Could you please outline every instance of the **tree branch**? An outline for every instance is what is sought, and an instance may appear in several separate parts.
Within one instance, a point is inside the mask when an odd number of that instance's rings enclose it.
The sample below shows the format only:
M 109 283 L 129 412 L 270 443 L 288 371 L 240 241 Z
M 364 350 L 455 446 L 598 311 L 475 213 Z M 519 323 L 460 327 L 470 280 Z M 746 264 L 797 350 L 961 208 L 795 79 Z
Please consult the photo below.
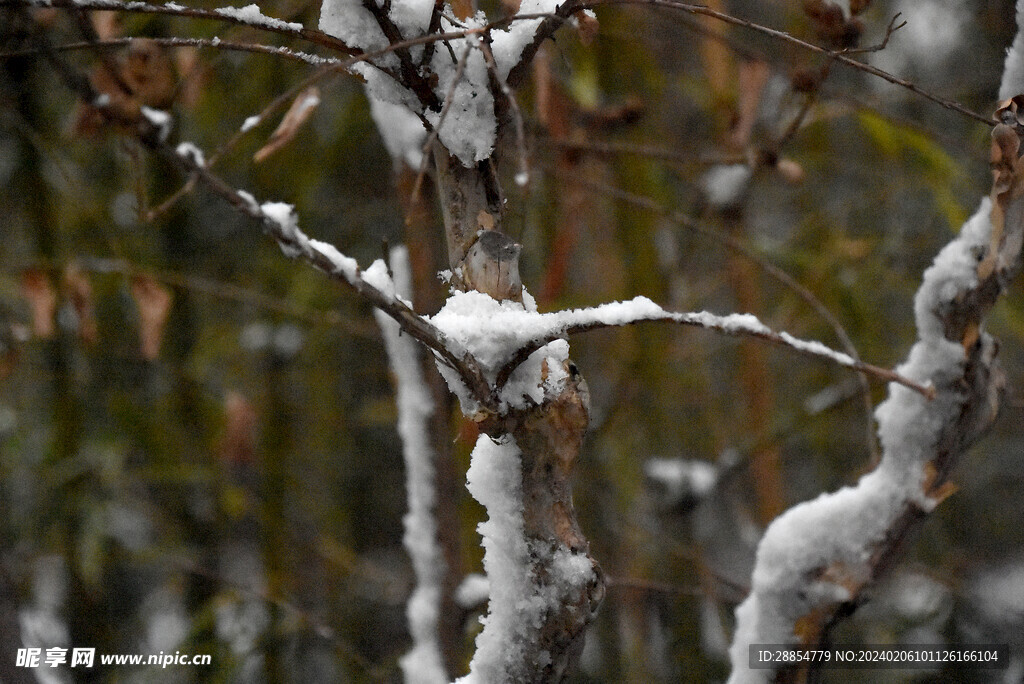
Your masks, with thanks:
M 599 7 L 605 5 L 645 5 L 666 8 L 704 16 L 708 16 L 723 22 L 748 29 L 794 45 L 802 49 L 829 57 L 844 65 L 872 75 L 904 88 L 939 105 L 990 126 L 996 125 L 990 118 L 975 112 L 954 101 L 943 98 L 921 88 L 913 83 L 878 68 L 850 58 L 845 51 L 836 51 L 796 38 L 788 33 L 702 6 L 685 3 L 674 0 L 589 0 L 580 4 L 576 9 Z M 887 36 L 899 26 L 887 31 Z

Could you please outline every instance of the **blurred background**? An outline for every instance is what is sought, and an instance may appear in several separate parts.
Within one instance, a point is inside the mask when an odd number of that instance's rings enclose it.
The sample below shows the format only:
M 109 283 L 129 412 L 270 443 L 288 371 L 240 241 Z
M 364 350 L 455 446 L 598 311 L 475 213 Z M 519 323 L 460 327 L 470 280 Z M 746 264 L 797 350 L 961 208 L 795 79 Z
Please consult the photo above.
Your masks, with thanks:
M 0 10 L 0 681 L 247 682 L 399 682 L 398 660 L 410 647 L 404 608 L 414 578 L 400 539 L 407 498 L 391 380 L 378 329 L 367 304 L 311 268 L 286 258 L 258 227 L 200 187 L 180 194 L 188 180 L 104 123 L 65 87 L 32 38 L 35 28 L 20 9 Z M 544 46 L 520 94 L 530 181 L 516 185 L 517 140 L 507 139 L 499 162 L 509 203 L 505 228 L 523 247 L 523 279 L 545 312 L 643 295 L 673 309 L 755 313 L 772 328 L 826 343 L 888 368 L 902 361 L 915 337 L 911 301 L 924 269 L 989 191 L 988 126 L 881 80 L 769 36 L 658 7 L 598 7 L 599 27 L 566 28 Z M 593 420 L 576 477 L 575 500 L 584 530 L 611 583 L 574 682 L 704 682 L 724 680 L 735 605 L 745 596 L 756 542 L 766 523 L 787 507 L 855 481 L 877 458 L 867 411 L 885 397 L 885 387 L 793 352 L 689 329 L 652 325 L 589 333 L 571 340 L 574 359 L 591 386 Z M 1017 285 L 989 318 L 1009 381 L 1001 419 L 958 467 L 957 492 L 937 509 L 863 607 L 833 633 L 837 644 L 1010 642 L 1015 660 L 1003 673 L 878 671 L 824 672 L 821 682 L 1024 682 L 1024 394 L 1024 303 Z M 443 231 L 429 181 L 418 201 L 409 197 L 417 170 L 396 166 L 379 139 L 358 79 L 338 75 L 319 81 L 319 106 L 274 149 L 264 149 L 284 110 L 280 107 L 227 148 L 214 167 L 228 182 L 260 199 L 295 203 L 304 231 L 368 265 L 388 245 L 411 244 L 420 312 L 434 313 L 446 294 L 434 272 L 447 267 Z M 906 23 L 882 50 L 855 56 L 988 117 L 995 108 L 1003 55 L 1015 32 L 1011 0 L 875 0 L 849 23 L 814 1 L 714 1 L 710 6 L 830 48 L 882 42 L 894 14 Z M 175 137 L 211 153 L 238 133 L 246 120 L 314 72 L 314 67 L 267 54 L 138 43 L 103 51 L 139 83 L 141 103 L 173 111 Z M 451 588 L 480 569 L 479 508 L 462 486 L 475 433 L 449 399 L 439 401 L 436 416 L 440 510 Z M 168 16 L 95 13 L 100 37 L 191 37 L 279 45 L 329 56 L 326 50 L 242 27 Z M 13 656 L 20 645 L 96 647 L 98 653 L 200 653 L 214 656 L 206 667 L 16 668 Z M 453 676 L 466 671 L 483 606 L 446 601 L 442 639 Z M 74 21 L 62 10 L 39 10 L 31 15 L 55 46 L 82 40 Z M 316 27 L 319 2 L 276 0 L 260 5 L 264 14 Z M 61 57 L 103 84 L 96 50 L 68 50 Z M 489 2 L 491 17 L 511 10 Z

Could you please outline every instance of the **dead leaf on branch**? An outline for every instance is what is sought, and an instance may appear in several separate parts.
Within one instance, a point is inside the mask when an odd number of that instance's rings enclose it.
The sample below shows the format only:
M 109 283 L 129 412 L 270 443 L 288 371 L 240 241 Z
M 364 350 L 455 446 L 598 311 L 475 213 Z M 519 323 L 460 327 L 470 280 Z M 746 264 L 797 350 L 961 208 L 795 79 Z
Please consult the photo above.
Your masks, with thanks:
M 256 446 L 256 432 L 258 421 L 258 416 L 256 410 L 250 401 L 243 395 L 234 391 L 228 391 L 224 400 L 225 430 L 224 437 L 220 446 L 220 453 L 224 462 L 233 465 L 245 465 L 252 464 L 255 460 Z
M 589 46 L 594 42 L 599 32 L 599 21 L 592 11 L 585 10 L 577 12 L 574 16 L 576 23 L 577 29 L 582 45 Z
M 90 82 L 95 90 L 107 99 L 106 106 L 126 119 L 138 118 L 142 106 L 158 109 L 168 109 L 175 101 L 178 81 L 175 67 L 165 48 L 151 39 L 133 39 L 125 55 L 116 62 L 118 74 L 112 74 L 104 63 L 97 63 L 90 75 Z M 104 129 L 106 118 L 92 103 L 80 103 L 76 109 L 72 131 L 74 135 L 95 136 Z M 126 92 L 125 85 L 130 92 Z
M 171 292 L 149 275 L 139 275 L 131 279 L 131 292 L 138 308 L 139 318 L 140 347 L 143 358 L 150 361 L 158 358 L 163 336 L 173 299 Z
M 764 88 L 771 74 L 769 65 L 762 61 L 743 61 L 738 68 L 737 87 L 738 85 L 736 117 L 729 136 L 729 145 L 736 150 L 741 150 L 746 147 L 749 142 L 755 126 Z
M 98 339 L 98 328 L 96 320 L 92 285 L 87 275 L 76 264 L 70 264 L 64 272 L 64 288 L 77 317 L 77 332 L 82 341 L 90 345 L 95 344 Z
M 30 307 L 32 319 L 32 334 L 39 338 L 50 338 L 56 333 L 55 316 L 57 305 L 57 295 L 46 272 L 38 268 L 28 268 L 22 274 L 22 293 Z
M 320 102 L 320 93 L 318 87 L 312 86 L 298 94 L 276 130 L 272 133 L 266 145 L 256 152 L 253 157 L 254 162 L 259 163 L 291 141 L 305 122 L 309 119 Z

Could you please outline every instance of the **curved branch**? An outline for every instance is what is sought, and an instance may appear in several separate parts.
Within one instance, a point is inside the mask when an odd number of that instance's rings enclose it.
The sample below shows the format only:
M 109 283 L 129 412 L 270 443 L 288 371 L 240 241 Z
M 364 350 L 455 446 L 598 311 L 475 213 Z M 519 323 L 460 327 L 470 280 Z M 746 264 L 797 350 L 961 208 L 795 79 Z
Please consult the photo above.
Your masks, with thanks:
M 669 322 L 708 329 L 728 335 L 757 338 L 776 345 L 788 347 L 800 353 L 827 360 L 843 367 L 862 372 L 883 380 L 900 384 L 929 399 L 934 397 L 935 389 L 893 371 L 860 361 L 847 354 L 836 351 L 819 342 L 799 339 L 785 332 L 779 333 L 771 330 L 751 314 L 715 315 L 707 312 L 683 313 L 668 311 L 643 296 L 629 301 L 607 304 L 592 308 L 537 315 L 542 319 L 548 319 L 547 329 L 523 343 L 497 373 L 496 386 L 499 391 L 509 380 L 517 367 L 535 351 L 550 342 L 570 334 L 611 327 L 617 327 L 644 322 Z

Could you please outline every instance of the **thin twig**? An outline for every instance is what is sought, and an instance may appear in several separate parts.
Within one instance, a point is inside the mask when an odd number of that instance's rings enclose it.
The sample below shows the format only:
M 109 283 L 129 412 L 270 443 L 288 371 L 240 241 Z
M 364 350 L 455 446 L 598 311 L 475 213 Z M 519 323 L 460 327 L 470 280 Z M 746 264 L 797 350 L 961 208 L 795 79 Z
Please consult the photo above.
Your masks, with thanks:
M 519 169 L 516 176 L 516 183 L 520 186 L 526 185 L 529 179 L 529 166 L 526 147 L 523 118 L 514 93 L 505 80 L 500 77 L 495 59 L 488 40 L 480 40 L 480 47 L 487 65 L 493 91 L 495 83 L 500 90 L 511 112 L 516 134 L 516 141 L 519 163 Z M 495 112 L 497 115 L 497 109 L 495 105 Z
M 472 43 L 468 41 L 456 65 L 456 69 L 450 86 L 445 96 L 437 124 L 432 127 L 423 146 L 421 162 L 410 194 L 411 202 L 415 203 L 419 198 L 423 180 L 425 177 L 430 158 L 433 145 L 438 138 L 440 129 L 444 123 L 455 95 L 455 91 L 462 78 L 468 59 L 473 47 Z
M 575 181 L 605 195 L 638 208 L 656 213 L 684 228 L 709 238 L 745 257 L 802 299 L 832 328 L 847 354 L 856 359 L 859 355 L 848 334 L 840 322 L 824 304 L 812 292 L 782 269 L 763 258 L 734 237 L 712 229 L 680 212 L 674 211 L 663 206 L 651 199 L 604 183 L 595 183 L 577 177 Z
M 258 44 L 227 41 L 215 39 L 174 37 L 122 37 L 111 39 L 70 43 L 53 46 L 55 52 L 64 52 L 94 49 L 99 50 L 114 49 L 130 46 L 135 40 L 146 40 L 163 47 L 174 48 L 194 47 L 246 52 L 271 55 L 305 63 L 314 66 L 334 65 L 339 66 L 346 64 L 347 60 L 331 57 L 324 57 L 291 50 L 283 47 Z M 36 48 L 0 53 L 0 59 L 25 57 L 39 55 L 41 51 Z
M 610 5 L 645 5 L 667 8 L 712 17 L 721 21 L 748 29 L 797 46 L 808 51 L 832 57 L 837 61 L 845 65 L 872 75 L 904 88 L 943 107 L 959 113 L 989 126 L 993 126 L 997 123 L 990 118 L 973 111 L 958 103 L 935 95 L 906 80 L 878 68 L 850 58 L 842 51 L 835 51 L 803 40 L 781 31 L 699 5 L 694 5 L 673 0 L 588 0 L 582 6 L 589 8 Z
M 283 21 L 267 17 L 267 21 L 249 21 L 229 13 L 223 13 L 219 11 L 184 7 L 180 5 L 157 5 L 137 0 L 130 2 L 121 2 L 117 0 L 74 0 L 74 10 L 111 11 L 150 14 L 159 14 L 215 21 L 249 27 L 307 41 L 347 55 L 358 55 L 362 51 L 351 48 L 339 39 L 318 30 L 303 27 L 296 28 Z M 49 0 L 0 0 L 0 6 L 42 7 L 46 8 L 56 6 Z

